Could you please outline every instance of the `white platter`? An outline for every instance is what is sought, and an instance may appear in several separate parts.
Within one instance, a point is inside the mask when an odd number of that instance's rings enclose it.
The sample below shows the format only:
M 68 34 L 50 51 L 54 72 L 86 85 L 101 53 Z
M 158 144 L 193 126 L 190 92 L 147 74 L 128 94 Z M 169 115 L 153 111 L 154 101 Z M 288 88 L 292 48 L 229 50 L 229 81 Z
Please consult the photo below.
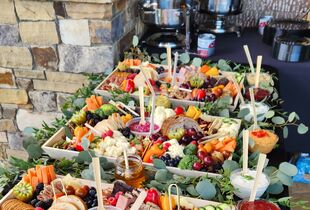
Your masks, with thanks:
M 222 204 L 217 202 L 206 200 L 199 199 L 195 198 L 187 197 L 186 198 L 190 203 L 194 204 L 194 206 L 198 207 L 202 207 L 208 205 L 213 205 L 218 206 L 216 205 Z M 0 207 L 1 207 L 3 203 L 7 200 L 15 198 L 13 194 L 12 188 L 0 201 Z M 86 185 L 90 186 L 95 187 L 95 182 L 90 180 L 80 179 L 74 178 L 82 185 Z M 113 187 L 113 184 L 101 183 L 102 189 L 105 189 Z M 232 206 L 231 210 L 235 210 L 235 208 L 236 207 Z M 57 176 L 58 178 L 62 178 L 64 176 Z

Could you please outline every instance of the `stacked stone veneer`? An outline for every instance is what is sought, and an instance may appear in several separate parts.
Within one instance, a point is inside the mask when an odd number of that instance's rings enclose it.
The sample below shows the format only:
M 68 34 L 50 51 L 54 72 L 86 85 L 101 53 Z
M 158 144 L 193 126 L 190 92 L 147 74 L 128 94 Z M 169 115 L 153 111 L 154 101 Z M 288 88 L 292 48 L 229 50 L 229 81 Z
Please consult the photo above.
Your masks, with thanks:
M 90 72 L 98 73 L 111 71 L 121 52 L 127 47 L 135 33 L 135 26 L 138 18 L 136 10 L 137 0 L 63 0 L 55 1 L 23 0 L 0 0 L 0 136 L 0 158 L 6 157 L 6 153 L 10 155 L 23 154 L 18 150 L 22 149 L 22 139 L 21 131 L 26 127 L 41 127 L 42 120 L 50 122 L 59 114 L 60 108 L 65 98 L 87 83 L 86 77 L 77 73 Z

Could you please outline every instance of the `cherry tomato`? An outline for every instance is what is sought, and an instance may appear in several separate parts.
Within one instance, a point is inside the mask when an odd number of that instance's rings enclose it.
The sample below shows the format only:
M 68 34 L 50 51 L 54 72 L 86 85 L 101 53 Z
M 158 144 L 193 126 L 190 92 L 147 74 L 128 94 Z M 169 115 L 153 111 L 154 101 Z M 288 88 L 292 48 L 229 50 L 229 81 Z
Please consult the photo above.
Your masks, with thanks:
M 180 115 L 184 113 L 184 111 L 183 107 L 179 106 L 177 106 L 174 110 L 176 113 L 176 115 Z
M 65 187 L 65 189 L 68 195 L 74 195 L 75 193 L 75 189 L 71 186 L 69 185 Z
M 113 206 L 115 206 L 117 202 L 117 199 L 114 197 L 109 197 L 108 199 L 108 203 Z
M 79 151 L 84 151 L 84 150 L 80 142 L 78 142 L 75 147 L 76 150 Z
M 256 130 L 258 131 L 253 131 L 252 134 L 257 137 L 260 138 L 267 136 L 268 136 L 268 133 L 266 131 L 262 130 Z
M 88 193 L 90 189 L 88 185 L 84 185 L 80 188 L 82 188 Z
M 85 189 L 81 188 L 80 188 L 75 191 L 75 195 L 81 198 L 82 198 L 86 197 L 87 193 L 88 193 Z

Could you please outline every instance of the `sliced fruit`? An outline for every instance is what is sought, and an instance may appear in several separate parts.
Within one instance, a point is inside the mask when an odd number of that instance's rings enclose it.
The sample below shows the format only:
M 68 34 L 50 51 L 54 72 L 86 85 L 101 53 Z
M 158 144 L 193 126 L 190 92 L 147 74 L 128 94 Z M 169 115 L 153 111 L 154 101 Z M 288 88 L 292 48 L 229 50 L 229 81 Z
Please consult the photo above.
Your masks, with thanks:
M 31 184 L 33 188 L 34 190 L 39 183 L 38 178 L 37 176 L 33 176 L 31 180 Z
M 50 175 L 51 180 L 49 181 L 52 181 L 56 179 L 56 175 L 54 170 L 54 166 L 52 165 L 48 165 L 50 166 L 46 166 L 48 167 L 48 171 Z
M 41 183 L 43 183 L 43 179 L 42 175 L 41 166 L 37 165 L 36 168 L 36 174 L 38 178 L 38 182 Z
M 42 172 L 43 183 L 45 184 L 49 184 L 49 172 L 47 167 L 46 166 L 42 166 L 41 168 Z
M 21 182 L 14 186 L 13 191 L 14 196 L 19 200 L 23 201 L 27 201 L 32 198 L 33 194 L 33 186 L 32 188 L 31 184 L 25 182 Z

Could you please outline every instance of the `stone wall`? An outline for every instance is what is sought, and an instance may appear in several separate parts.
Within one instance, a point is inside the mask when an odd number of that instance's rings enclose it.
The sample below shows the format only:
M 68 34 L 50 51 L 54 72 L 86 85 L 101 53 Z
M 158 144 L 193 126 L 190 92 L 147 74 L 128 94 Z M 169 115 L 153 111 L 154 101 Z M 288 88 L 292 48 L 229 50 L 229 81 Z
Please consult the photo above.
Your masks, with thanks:
M 237 25 L 245 27 L 257 27 L 258 19 L 263 16 L 270 15 L 276 18 L 291 18 L 295 19 L 297 17 L 303 17 L 307 18 L 307 12 L 310 6 L 310 0 L 243 0 L 243 12 L 236 16 L 229 16 L 228 21 Z M 205 15 L 200 15 L 199 20 L 201 24 L 207 19 Z
M 41 127 L 42 121 L 51 122 L 56 116 L 60 116 L 60 108 L 65 98 L 87 83 L 86 77 L 78 73 L 98 73 L 111 71 L 120 54 L 130 42 L 131 38 L 135 33 L 135 27 L 137 19 L 136 4 L 138 0 L 60 0 L 50 1 L 28 0 L 0 0 L 0 108 L 0 159 L 13 154 L 21 156 L 22 140 L 21 131 L 26 127 Z

